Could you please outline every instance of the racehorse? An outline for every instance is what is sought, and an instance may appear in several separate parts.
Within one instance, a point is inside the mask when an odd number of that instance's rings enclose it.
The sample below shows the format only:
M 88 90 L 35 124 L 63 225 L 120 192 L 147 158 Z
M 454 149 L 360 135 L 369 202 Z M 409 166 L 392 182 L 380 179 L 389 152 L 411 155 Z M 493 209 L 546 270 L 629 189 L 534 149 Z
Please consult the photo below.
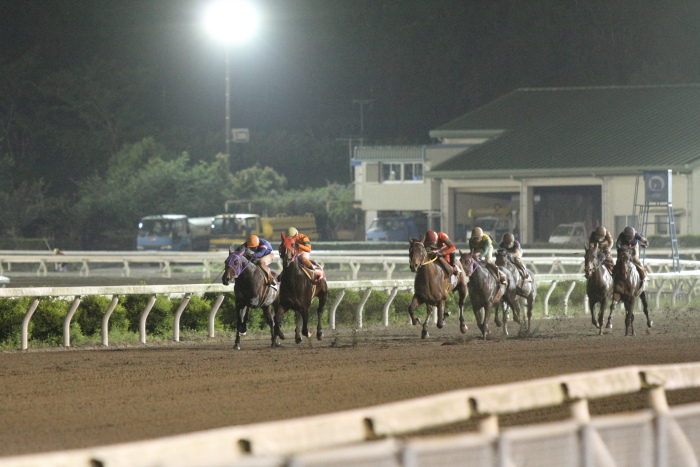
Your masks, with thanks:
M 501 284 L 482 261 L 477 259 L 470 253 L 461 253 L 460 262 L 468 280 L 468 290 L 473 310 L 478 326 L 482 333 L 484 340 L 489 333 L 488 322 L 492 308 L 500 302 L 506 304 L 514 310 L 514 318 L 516 322 L 520 322 L 519 316 L 520 310 L 517 297 L 516 286 L 513 276 L 505 267 L 498 268 L 506 274 L 507 284 Z M 507 325 L 508 315 L 507 307 L 503 305 L 504 335 L 508 335 Z M 496 309 L 495 320 L 496 325 L 500 327 L 501 322 L 498 316 L 498 309 Z M 479 312 L 483 309 L 483 320 L 479 319 Z M 500 297 L 497 297 L 500 292 Z
M 274 321 L 275 333 L 279 338 L 284 339 L 284 335 L 280 328 L 283 314 L 289 309 L 294 309 L 296 316 L 295 343 L 299 344 L 302 340 L 302 336 L 312 337 L 308 329 L 309 309 L 314 298 L 318 297 L 317 315 L 318 319 L 317 330 L 317 339 L 321 341 L 323 336 L 322 327 L 322 314 L 328 295 L 328 287 L 324 276 L 316 280 L 312 280 L 305 271 L 307 269 L 302 262 L 293 237 L 287 237 L 281 232 L 282 243 L 279 248 L 279 252 L 283 265 L 283 270 L 280 276 L 280 288 L 279 301 Z
M 516 265 L 511 254 L 504 248 L 499 248 L 496 252 L 496 257 L 495 264 L 505 268 L 512 274 L 516 285 L 516 292 L 518 296 L 522 297 L 526 300 L 527 316 L 527 330 L 530 331 L 530 326 L 534 301 L 537 293 L 537 287 L 534 274 L 526 268 L 524 268 L 525 272 L 529 275 L 530 280 L 526 281 L 522 274 L 520 269 Z M 514 316 L 515 322 L 519 321 L 519 316 Z
M 276 306 L 278 290 L 274 287 L 266 283 L 266 275 L 261 268 L 246 258 L 242 251 L 236 252 L 229 249 L 229 255 L 225 262 L 225 267 L 222 279 L 223 285 L 229 285 L 231 279 L 235 279 L 234 287 L 236 319 L 236 331 L 235 348 L 240 350 L 241 335 L 245 335 L 247 331 L 247 325 L 250 308 L 262 308 L 264 320 L 270 327 L 272 346 L 276 346 L 273 315 L 273 310 Z
M 444 324 L 444 318 L 450 314 L 445 309 L 445 301 L 451 293 L 457 291 L 459 295 L 459 312 L 460 332 L 466 333 L 467 327 L 464 321 L 463 311 L 467 292 L 467 279 L 463 272 L 456 276 L 448 272 L 438 262 L 438 256 L 427 251 L 422 239 L 409 238 L 410 245 L 409 250 L 409 263 L 411 271 L 416 273 L 413 298 L 407 309 L 413 325 L 420 324 L 420 319 L 414 316 L 414 310 L 422 304 L 426 305 L 427 315 L 422 328 L 421 338 L 425 339 L 428 335 L 427 325 L 431 314 L 431 307 L 437 307 L 438 315 L 437 327 L 441 329 Z M 428 259 L 431 255 L 433 259 Z
M 646 291 L 646 283 L 641 278 L 636 266 L 632 260 L 632 253 L 630 248 L 618 248 L 617 261 L 613 271 L 613 302 L 611 305 L 611 313 L 616 302 L 622 301 L 626 311 L 625 324 L 626 330 L 625 335 L 635 335 L 634 326 L 634 309 L 637 297 L 641 299 L 643 306 L 643 310 L 647 319 L 647 326 L 652 327 L 653 323 L 650 319 Z
M 587 280 L 586 287 L 586 291 L 588 299 L 592 322 L 594 326 L 599 329 L 599 335 L 603 335 L 603 322 L 604 314 L 608 299 L 611 297 L 613 290 L 613 278 L 605 263 L 606 253 L 596 246 L 591 248 L 587 244 L 585 248 L 584 271 Z M 607 322 L 606 328 L 612 329 L 612 315 L 613 307 L 611 307 Z M 599 311 L 597 319 L 595 313 L 595 305 L 599 304 Z M 614 305 L 614 300 L 610 303 Z

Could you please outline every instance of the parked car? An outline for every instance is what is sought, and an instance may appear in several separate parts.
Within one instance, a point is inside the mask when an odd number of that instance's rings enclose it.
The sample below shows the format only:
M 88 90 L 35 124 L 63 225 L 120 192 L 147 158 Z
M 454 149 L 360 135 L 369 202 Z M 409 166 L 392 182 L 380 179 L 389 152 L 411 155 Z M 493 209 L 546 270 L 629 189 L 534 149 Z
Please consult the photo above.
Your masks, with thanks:
M 375 218 L 370 225 L 366 232 L 366 241 L 406 241 L 408 237 L 417 238 L 418 234 L 417 228 L 412 218 L 408 217 L 388 217 L 384 218 Z
M 585 224 L 582 222 L 576 222 L 572 223 L 559 224 L 549 237 L 549 243 L 559 244 L 570 243 L 577 243 L 582 244 L 588 242 L 588 236 Z

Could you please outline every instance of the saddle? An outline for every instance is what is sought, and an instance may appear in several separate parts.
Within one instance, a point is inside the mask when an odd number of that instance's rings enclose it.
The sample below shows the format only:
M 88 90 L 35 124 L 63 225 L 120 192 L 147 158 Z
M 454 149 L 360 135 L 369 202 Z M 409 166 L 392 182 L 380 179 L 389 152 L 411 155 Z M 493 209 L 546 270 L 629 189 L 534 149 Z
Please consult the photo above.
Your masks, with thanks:
M 314 269 L 312 270 L 308 268 L 304 265 L 302 261 L 299 261 L 302 270 L 312 282 L 317 282 L 321 280 L 326 278 L 325 273 L 321 267 L 315 262 L 311 260 Z

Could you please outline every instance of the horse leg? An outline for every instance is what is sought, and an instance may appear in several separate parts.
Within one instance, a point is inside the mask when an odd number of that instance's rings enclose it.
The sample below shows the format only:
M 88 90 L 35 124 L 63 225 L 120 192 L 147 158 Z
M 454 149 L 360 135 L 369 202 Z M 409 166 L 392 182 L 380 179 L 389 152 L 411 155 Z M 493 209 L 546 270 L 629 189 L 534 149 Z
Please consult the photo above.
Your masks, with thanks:
M 432 310 L 430 305 L 426 303 L 425 306 L 426 306 L 427 314 L 424 322 L 422 328 L 421 334 L 421 338 L 424 339 L 428 337 L 429 336 L 428 329 L 428 324 L 432 314 Z
M 264 320 L 269 326 L 270 330 L 271 338 L 271 347 L 277 347 L 281 344 L 277 341 L 277 337 L 275 331 L 274 319 L 270 305 L 262 307 Z
M 607 329 L 611 329 L 613 328 L 612 321 L 613 311 L 618 303 L 619 303 L 619 300 L 616 301 L 614 295 L 612 299 L 611 297 L 611 304 L 606 326 Z
M 326 290 L 318 295 L 317 322 L 317 340 L 321 341 L 323 337 L 322 324 L 322 318 L 323 312 L 328 295 Z
M 493 306 L 494 316 L 494 320 L 497 327 L 501 327 L 502 326 L 502 322 L 499 315 L 500 308 L 501 310 L 500 302 L 496 302 Z M 505 304 L 503 304 L 503 310 L 502 312 L 505 317 Z
M 601 320 L 600 316 L 596 320 L 595 306 L 597 302 L 594 300 L 589 296 L 588 304 L 592 322 L 593 326 L 597 328 L 601 328 L 600 327 L 599 321 Z M 602 304 L 601 304 L 600 308 L 602 311 L 603 307 Z
M 295 320 L 296 324 L 295 329 L 295 342 L 298 344 L 302 342 L 302 340 L 301 329 L 304 324 L 303 316 L 301 312 L 295 310 Z
M 649 314 L 650 311 L 648 305 L 648 298 L 645 290 L 639 296 L 642 302 L 644 314 L 645 314 L 647 321 L 647 327 L 649 328 L 653 326 L 653 321 L 650 319 Z
M 445 317 L 447 316 L 445 309 L 445 300 L 442 300 L 438 303 L 437 308 L 437 325 L 438 329 L 442 329 L 444 325 L 445 321 Z
M 534 293 L 530 293 L 527 298 L 527 331 L 529 332 L 530 330 L 532 314 L 532 308 L 533 310 L 535 296 Z
M 604 325 L 603 327 L 604 314 L 607 304 L 607 298 L 603 297 L 598 303 L 599 306 L 599 310 L 596 324 L 594 320 L 594 323 L 599 331 L 599 335 L 603 335 Z M 591 311 L 593 315 L 593 308 Z M 612 324 L 609 325 L 612 326 Z
M 467 293 L 465 285 L 458 289 L 459 299 L 459 313 L 460 331 L 463 335 L 467 332 L 468 328 L 465 323 L 464 314 L 464 307 Z
M 409 303 L 408 311 L 411 321 L 412 325 L 416 325 L 420 324 L 420 320 L 414 316 L 414 312 L 417 307 L 421 304 L 419 299 L 418 299 L 417 295 L 414 295 L 412 300 L 410 304 Z
M 488 321 L 490 317 L 492 305 L 487 300 L 487 302 L 484 306 L 484 313 L 483 326 L 482 331 L 483 339 L 486 340 L 487 335 L 490 333 L 488 325 Z
M 284 340 L 285 336 L 281 329 L 282 318 L 287 309 L 281 305 L 278 305 L 277 309 L 274 316 L 274 333 L 279 339 Z M 279 343 L 276 344 L 279 346 Z
M 633 326 L 634 316 L 634 307 L 636 299 L 633 296 L 633 298 L 625 300 L 625 304 L 626 314 L 625 323 L 626 327 L 625 336 L 635 336 L 634 325 Z
M 246 335 L 246 330 L 245 321 L 247 317 L 247 306 L 237 307 L 236 312 L 236 327 L 235 348 L 240 351 L 241 347 L 240 345 L 241 339 L 241 335 Z

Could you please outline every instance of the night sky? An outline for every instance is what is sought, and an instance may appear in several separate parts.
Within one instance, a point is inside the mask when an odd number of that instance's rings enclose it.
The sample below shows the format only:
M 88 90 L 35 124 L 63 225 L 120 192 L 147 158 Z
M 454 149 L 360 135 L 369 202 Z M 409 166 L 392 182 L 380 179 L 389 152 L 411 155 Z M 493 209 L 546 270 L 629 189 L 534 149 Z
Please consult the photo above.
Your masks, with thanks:
M 549 1 L 521 0 L 262 0 L 255 3 L 261 10 L 262 22 L 256 35 L 247 43 L 232 50 L 233 125 L 267 130 L 286 129 L 332 138 L 359 135 L 360 107 L 352 100 L 369 99 L 364 115 L 365 134 L 370 142 L 386 144 L 428 142 L 428 131 L 520 87 L 649 84 L 700 81 L 700 1 L 553 0 Z M 224 125 L 224 50 L 205 33 L 201 24 L 202 8 L 208 2 L 195 0 L 0 0 L 0 63 L 9 63 L 34 49 L 45 67 L 56 71 L 98 58 L 114 60 L 125 67 L 148 66 L 157 74 L 160 92 L 152 97 L 162 111 L 179 123 L 216 130 Z

